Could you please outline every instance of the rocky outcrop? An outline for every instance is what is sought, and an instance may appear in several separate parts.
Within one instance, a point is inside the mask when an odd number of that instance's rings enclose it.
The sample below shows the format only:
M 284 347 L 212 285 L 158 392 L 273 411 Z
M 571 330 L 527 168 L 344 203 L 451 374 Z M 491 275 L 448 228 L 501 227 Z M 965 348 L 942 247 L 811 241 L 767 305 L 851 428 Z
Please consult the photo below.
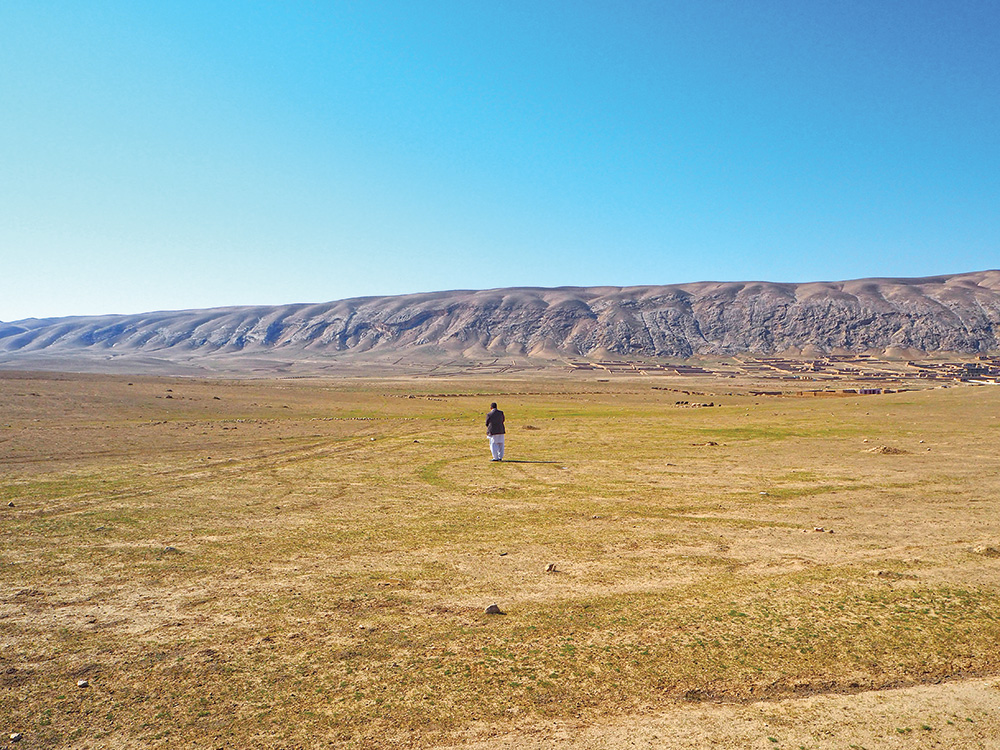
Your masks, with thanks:
M 278 353 L 290 359 L 310 353 L 392 355 L 420 352 L 474 358 L 498 354 L 534 357 L 587 357 L 613 355 L 638 357 L 755 354 L 786 352 L 946 351 L 972 353 L 1000 350 L 1000 270 L 916 279 L 881 279 L 793 284 L 771 283 L 701 283 L 665 286 L 578 288 L 517 288 L 348 299 L 324 304 L 164 312 L 135 315 L 63 318 L 0 323 L 0 355 L 8 366 L 18 355 L 35 352 L 103 352 L 140 354 L 168 360 L 176 356 Z

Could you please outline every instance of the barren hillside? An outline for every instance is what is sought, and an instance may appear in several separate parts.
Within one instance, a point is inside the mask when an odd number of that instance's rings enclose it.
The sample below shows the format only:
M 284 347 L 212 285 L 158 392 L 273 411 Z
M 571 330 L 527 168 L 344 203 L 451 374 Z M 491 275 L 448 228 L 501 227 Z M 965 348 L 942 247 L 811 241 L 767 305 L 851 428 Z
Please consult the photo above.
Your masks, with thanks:
M 911 279 L 873 279 L 816 283 L 712 282 L 664 286 L 572 288 L 517 288 L 358 298 L 319 304 L 230 308 L 20 321 L 0 324 L 0 363 L 10 366 L 35 354 L 66 357 L 81 355 L 190 361 L 202 355 L 279 356 L 290 360 L 312 355 L 416 356 L 465 356 L 592 357 L 614 355 L 645 357 L 787 352 L 944 351 L 971 353 L 1000 350 L 1000 271 Z

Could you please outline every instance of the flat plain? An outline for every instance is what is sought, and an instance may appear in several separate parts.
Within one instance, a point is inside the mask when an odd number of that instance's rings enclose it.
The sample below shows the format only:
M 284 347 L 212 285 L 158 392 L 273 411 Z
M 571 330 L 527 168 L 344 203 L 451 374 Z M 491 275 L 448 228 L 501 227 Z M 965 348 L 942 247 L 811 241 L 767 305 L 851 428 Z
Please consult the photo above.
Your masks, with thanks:
M 738 380 L 529 373 L 490 377 L 219 380 L 4 372 L 0 378 L 0 747 L 16 732 L 20 748 L 275 747 L 601 748 L 628 747 L 995 747 L 1000 731 L 1000 388 L 930 387 L 880 395 L 760 396 Z M 482 421 L 492 399 L 508 414 L 507 461 L 490 463 Z

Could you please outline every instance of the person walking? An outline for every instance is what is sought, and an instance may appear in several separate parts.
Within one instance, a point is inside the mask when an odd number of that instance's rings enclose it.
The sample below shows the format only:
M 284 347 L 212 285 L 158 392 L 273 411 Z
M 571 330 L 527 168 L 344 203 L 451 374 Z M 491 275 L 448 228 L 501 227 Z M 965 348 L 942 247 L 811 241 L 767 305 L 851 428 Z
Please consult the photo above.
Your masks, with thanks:
M 492 402 L 491 408 L 486 417 L 486 428 L 492 456 L 492 461 L 502 461 L 504 453 L 504 447 L 505 431 L 504 422 L 505 418 L 503 412 L 497 408 L 497 402 Z

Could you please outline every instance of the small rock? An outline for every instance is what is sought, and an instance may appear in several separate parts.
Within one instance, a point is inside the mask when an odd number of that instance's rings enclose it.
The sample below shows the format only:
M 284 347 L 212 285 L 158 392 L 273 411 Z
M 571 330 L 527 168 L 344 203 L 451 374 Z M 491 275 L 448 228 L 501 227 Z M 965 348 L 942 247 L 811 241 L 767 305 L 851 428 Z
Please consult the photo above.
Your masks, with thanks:
M 814 532 L 825 532 L 825 531 L 824 527 L 816 526 L 818 527 L 814 527 Z
M 556 564 L 555 563 L 551 563 L 546 566 L 545 571 L 548 572 L 552 573 L 553 572 L 557 572 Z
M 85 679 L 81 679 L 77 681 L 77 686 L 81 688 L 85 688 L 89 686 L 89 681 Z
M 20 733 L 14 732 L 16 733 L 10 733 L 9 738 L 11 742 L 19 742 L 22 738 L 22 734 Z
M 833 534 L 834 532 L 834 530 L 832 529 L 828 530 L 827 529 L 826 533 Z
M 770 494 L 766 491 L 760 491 L 759 494 L 763 496 L 766 496 Z
M 180 550 L 172 546 L 166 546 L 163 550 L 163 554 L 180 554 Z
M 499 556 L 505 556 L 509 553 L 506 551 L 500 551 L 499 554 Z
M 11 501 L 7 503 L 7 507 L 11 507 L 11 508 L 15 507 L 15 505 L 13 501 Z
M 972 549 L 973 554 L 981 555 L 985 557 L 995 558 L 1000 557 L 1000 550 L 994 547 L 985 545 L 978 545 Z
M 500 609 L 497 604 L 491 604 L 485 608 L 484 613 L 490 615 L 500 615 L 504 614 Z

